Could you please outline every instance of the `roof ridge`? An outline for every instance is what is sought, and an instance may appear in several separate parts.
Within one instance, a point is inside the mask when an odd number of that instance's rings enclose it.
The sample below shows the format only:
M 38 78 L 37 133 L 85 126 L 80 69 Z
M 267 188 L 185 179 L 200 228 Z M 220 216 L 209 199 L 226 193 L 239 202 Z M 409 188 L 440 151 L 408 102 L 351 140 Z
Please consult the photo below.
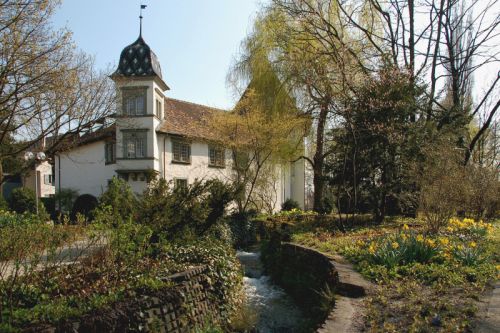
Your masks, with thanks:
M 210 106 L 201 104 L 188 101 L 178 99 L 170 97 L 165 97 L 167 96 L 163 97 L 166 99 L 175 101 L 184 103 L 189 104 L 196 106 L 198 106 L 215 110 L 220 111 L 227 111 L 223 109 Z

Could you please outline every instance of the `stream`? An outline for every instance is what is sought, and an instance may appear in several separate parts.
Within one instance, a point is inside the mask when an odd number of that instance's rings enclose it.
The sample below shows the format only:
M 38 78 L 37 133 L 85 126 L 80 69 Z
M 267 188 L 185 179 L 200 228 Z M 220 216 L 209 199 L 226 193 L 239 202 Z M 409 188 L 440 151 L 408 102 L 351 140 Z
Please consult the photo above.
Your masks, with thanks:
M 255 327 L 256 332 L 261 333 L 272 333 L 287 332 L 292 333 L 301 331 L 299 328 L 304 320 L 302 313 L 283 289 L 271 283 L 269 276 L 263 275 L 263 268 L 260 259 L 260 252 L 250 252 L 238 251 L 237 256 L 244 268 L 244 286 L 247 299 L 247 304 L 252 311 L 257 315 L 257 321 Z

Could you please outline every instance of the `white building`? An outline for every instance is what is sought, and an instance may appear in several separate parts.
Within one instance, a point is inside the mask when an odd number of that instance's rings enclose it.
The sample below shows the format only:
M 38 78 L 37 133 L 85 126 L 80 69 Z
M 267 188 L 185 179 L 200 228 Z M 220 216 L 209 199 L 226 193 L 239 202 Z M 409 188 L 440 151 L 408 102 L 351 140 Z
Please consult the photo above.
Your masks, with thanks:
M 224 111 L 201 105 L 169 98 L 165 95 L 169 89 L 162 76 L 160 65 L 155 54 L 140 36 L 135 42 L 124 49 L 121 54 L 118 68 L 111 77 L 116 85 L 119 104 L 114 124 L 81 137 L 73 148 L 57 154 L 54 159 L 55 169 L 56 189 L 73 188 L 81 194 L 90 194 L 97 197 L 105 190 L 110 179 L 116 175 L 127 180 L 136 193 L 143 192 L 151 175 L 155 174 L 179 186 L 190 184 L 196 179 L 218 178 L 224 181 L 230 181 L 233 175 L 232 160 L 232 152 L 220 146 L 218 138 L 209 125 L 210 117 L 215 113 Z M 276 177 L 277 183 L 273 190 L 276 194 L 274 200 L 275 211 L 280 209 L 282 203 L 289 198 L 296 200 L 303 208 L 304 202 L 304 165 L 303 160 L 278 168 Z

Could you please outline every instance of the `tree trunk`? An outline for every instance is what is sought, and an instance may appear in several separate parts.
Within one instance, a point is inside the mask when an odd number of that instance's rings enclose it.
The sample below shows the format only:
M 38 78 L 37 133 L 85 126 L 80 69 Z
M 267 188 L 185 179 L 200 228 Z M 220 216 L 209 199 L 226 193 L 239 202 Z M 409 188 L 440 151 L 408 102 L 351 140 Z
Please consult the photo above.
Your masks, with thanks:
M 316 136 L 316 150 L 313 159 L 313 173 L 314 195 L 314 199 L 313 210 L 316 212 L 323 213 L 324 211 L 323 203 L 324 189 L 324 185 L 325 181 L 323 172 L 324 166 L 324 134 L 328 111 L 328 106 L 322 106 L 318 119 L 317 131 Z
M 3 170 L 3 161 L 1 157 L 0 158 L 0 198 L 4 197 L 3 196 L 3 184 L 4 180 Z

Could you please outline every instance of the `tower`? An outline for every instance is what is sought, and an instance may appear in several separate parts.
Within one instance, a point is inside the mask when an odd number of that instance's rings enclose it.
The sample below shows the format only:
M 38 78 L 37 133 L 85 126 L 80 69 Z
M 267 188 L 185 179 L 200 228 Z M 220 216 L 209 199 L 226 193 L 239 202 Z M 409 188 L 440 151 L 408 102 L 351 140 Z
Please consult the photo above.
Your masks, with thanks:
M 142 28 L 141 33 L 136 41 L 123 49 L 120 56 L 118 67 L 111 77 L 115 83 L 117 91 L 116 135 L 116 171 L 119 176 L 128 180 L 134 191 L 141 192 L 146 186 L 146 181 L 153 172 L 161 172 L 162 167 L 161 162 L 156 129 L 164 119 L 164 94 L 169 88 L 163 79 L 160 64 L 155 54 L 142 38 Z

